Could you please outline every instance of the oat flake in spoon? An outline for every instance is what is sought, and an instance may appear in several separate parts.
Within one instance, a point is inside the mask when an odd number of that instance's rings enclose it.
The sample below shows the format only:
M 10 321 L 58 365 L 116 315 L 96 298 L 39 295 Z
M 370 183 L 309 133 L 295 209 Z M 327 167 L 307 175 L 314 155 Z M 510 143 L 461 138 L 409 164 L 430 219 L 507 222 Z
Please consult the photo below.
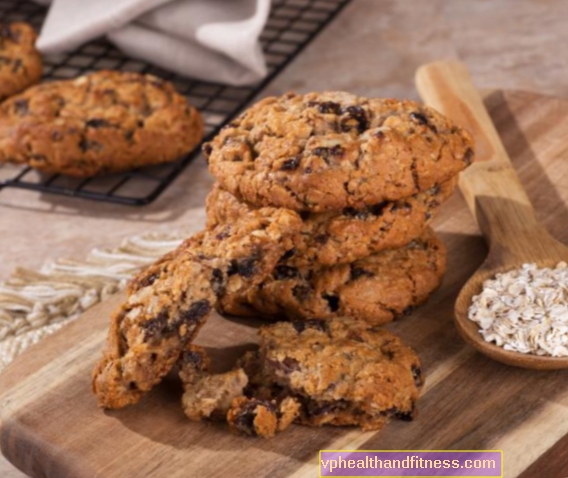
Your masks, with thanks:
M 499 274 L 493 279 L 485 280 L 481 293 L 473 298 L 468 314 L 469 319 L 479 324 L 481 334 L 487 342 L 492 342 L 508 351 L 560 357 L 568 357 L 568 265 L 564 262 L 559 262 L 555 268 L 539 268 L 534 264 L 524 264 L 522 268 Z

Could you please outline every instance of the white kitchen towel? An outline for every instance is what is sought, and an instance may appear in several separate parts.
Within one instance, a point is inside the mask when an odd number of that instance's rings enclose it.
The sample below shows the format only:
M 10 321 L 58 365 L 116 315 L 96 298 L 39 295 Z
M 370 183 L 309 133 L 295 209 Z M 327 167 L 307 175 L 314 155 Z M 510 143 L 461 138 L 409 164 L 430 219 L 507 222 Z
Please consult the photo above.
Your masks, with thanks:
M 237 85 L 248 85 L 261 79 L 268 73 L 259 41 L 259 37 L 266 23 L 270 8 L 270 0 L 53 0 L 37 43 L 38 49 L 46 54 L 73 50 L 85 42 L 104 35 L 129 56 L 139 58 L 173 72 L 202 80 Z M 46 3 L 50 0 L 36 0 L 40 3 Z

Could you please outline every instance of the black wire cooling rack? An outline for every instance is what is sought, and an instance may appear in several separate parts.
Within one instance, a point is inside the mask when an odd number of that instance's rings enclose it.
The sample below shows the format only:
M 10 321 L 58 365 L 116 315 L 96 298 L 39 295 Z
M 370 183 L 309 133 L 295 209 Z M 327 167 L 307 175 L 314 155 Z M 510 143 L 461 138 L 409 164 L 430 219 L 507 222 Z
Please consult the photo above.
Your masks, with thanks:
M 273 0 L 270 17 L 262 34 L 261 39 L 269 70 L 268 76 L 256 85 L 249 87 L 235 87 L 199 81 L 179 76 L 144 62 L 126 56 L 104 39 L 93 41 L 70 53 L 44 56 L 44 80 L 68 79 L 97 70 L 108 69 L 149 73 L 171 81 L 179 92 L 186 95 L 191 103 L 199 109 L 205 120 L 205 142 L 212 137 L 241 110 L 307 45 L 315 38 L 351 0 Z M 68 196 L 132 205 L 144 205 L 154 201 L 199 153 L 200 147 L 173 163 L 134 170 L 120 174 L 83 179 L 78 179 L 56 174 L 45 174 L 27 167 L 6 164 L 0 167 L 0 188 L 18 188 Z M 46 14 L 46 8 L 26 0 L 0 0 L 0 22 L 26 21 L 39 30 Z

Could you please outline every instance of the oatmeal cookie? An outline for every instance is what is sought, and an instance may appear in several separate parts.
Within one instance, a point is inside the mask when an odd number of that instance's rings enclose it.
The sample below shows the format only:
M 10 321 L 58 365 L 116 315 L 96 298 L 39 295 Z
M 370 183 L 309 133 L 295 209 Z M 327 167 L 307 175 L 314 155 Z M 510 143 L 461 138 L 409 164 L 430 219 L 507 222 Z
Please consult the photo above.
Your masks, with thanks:
M 35 43 L 37 36 L 36 32 L 28 23 L 16 23 L 0 24 L 0 101 L 20 92 L 39 81 L 42 74 L 42 60 L 40 55 L 35 48 Z
M 399 338 L 385 330 L 346 318 L 336 318 L 331 320 L 312 320 L 292 323 L 282 322 L 261 328 L 260 333 L 261 339 L 259 353 L 245 356 L 245 367 L 261 370 L 250 379 L 253 383 L 273 390 L 275 394 L 286 394 L 300 403 L 298 422 L 313 426 L 330 425 L 357 425 L 366 430 L 380 429 L 391 416 L 411 421 L 414 416 L 416 403 L 423 383 L 420 361 L 413 350 L 403 344 Z
M 453 193 L 457 180 L 457 176 L 447 181 L 409 198 L 393 202 L 385 202 L 359 210 L 346 208 L 339 212 L 315 213 L 302 212 L 303 228 L 298 242 L 290 253 L 294 255 L 294 262 L 299 265 L 308 266 L 315 263 L 329 265 L 349 263 L 386 249 L 402 247 L 421 235 L 444 201 Z M 239 200 L 216 183 L 207 198 L 206 202 L 208 227 L 214 227 L 220 223 L 232 223 L 255 208 L 245 202 Z
M 290 93 L 280 97 L 267 98 L 254 105 L 226 127 L 210 142 L 204 145 L 203 150 L 208 159 L 210 171 L 226 190 L 256 206 L 272 205 L 302 211 L 320 212 L 347 208 L 362 209 L 387 201 L 396 201 L 429 189 L 453 177 L 471 163 L 473 158 L 472 139 L 468 133 L 434 110 L 415 102 L 390 99 L 368 99 L 342 92 L 325 92 L 300 95 Z
M 210 314 L 217 302 L 226 294 L 246 293 L 246 289 L 260 282 L 273 268 L 284 252 L 289 249 L 301 225 L 299 217 L 293 212 L 280 209 L 266 208 L 253 212 L 234 225 L 224 225 L 196 235 L 186 241 L 176 250 L 140 274 L 128 288 L 126 302 L 113 314 L 106 347 L 102 358 L 93 372 L 93 390 L 101 407 L 118 408 L 136 402 L 169 372 Z
M 184 97 L 176 92 L 172 84 L 150 75 L 112 71 L 102 71 L 70 80 L 57 81 L 34 86 L 0 105 L 0 162 L 24 163 L 43 171 L 81 177 L 87 177 L 103 173 L 112 173 L 149 165 L 173 161 L 195 148 L 203 137 L 203 122 L 197 110 L 189 105 Z
M 257 286 L 248 290 L 246 294 L 230 294 L 224 297 L 217 307 L 229 314 L 246 316 L 260 313 L 271 319 L 276 317 L 302 319 L 348 316 L 376 325 L 385 324 L 410 311 L 415 306 L 425 301 L 441 284 L 446 265 L 446 248 L 429 228 L 424 235 L 402 248 L 386 250 L 349 264 L 325 267 L 314 264 L 310 267 L 296 266 L 292 258 L 279 263 L 268 277 Z

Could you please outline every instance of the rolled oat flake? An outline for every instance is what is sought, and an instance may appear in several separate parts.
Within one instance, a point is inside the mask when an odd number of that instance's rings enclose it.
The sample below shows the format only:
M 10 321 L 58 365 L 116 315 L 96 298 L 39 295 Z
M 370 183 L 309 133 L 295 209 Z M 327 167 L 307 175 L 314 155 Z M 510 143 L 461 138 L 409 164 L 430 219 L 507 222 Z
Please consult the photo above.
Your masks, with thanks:
M 564 262 L 560 262 L 553 268 L 540 268 L 533 264 L 523 264 L 522 268 L 495 275 L 493 279 L 485 280 L 481 294 L 473 297 L 468 313 L 469 319 L 480 325 L 480 333 L 487 342 L 492 342 L 506 350 L 530 354 L 558 357 L 568 356 L 568 265 Z

